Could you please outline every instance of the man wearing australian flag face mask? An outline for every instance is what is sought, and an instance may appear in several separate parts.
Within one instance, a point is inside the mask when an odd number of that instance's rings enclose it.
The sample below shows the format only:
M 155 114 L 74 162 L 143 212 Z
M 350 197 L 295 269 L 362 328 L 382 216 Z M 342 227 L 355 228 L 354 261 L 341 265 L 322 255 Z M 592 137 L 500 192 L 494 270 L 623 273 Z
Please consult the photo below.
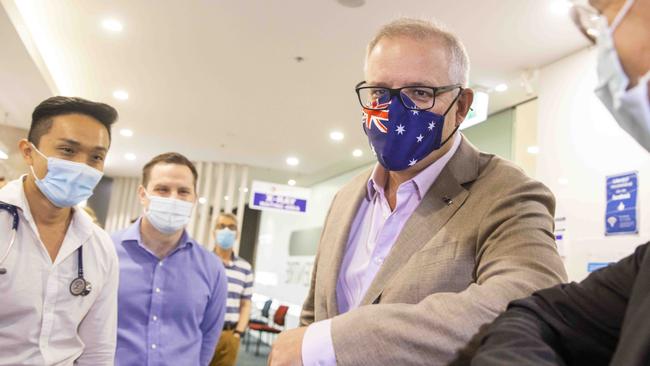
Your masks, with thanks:
M 336 194 L 325 222 L 314 266 L 311 287 L 302 309 L 301 328 L 282 333 L 274 343 L 269 365 L 440 365 L 452 362 L 482 325 L 493 320 L 511 300 L 564 280 L 566 275 L 553 238 L 554 198 L 547 188 L 525 175 L 518 167 L 498 157 L 477 151 L 458 131 L 470 108 L 474 94 L 468 87 L 469 62 L 464 47 L 454 35 L 427 21 L 402 19 L 384 26 L 370 43 L 366 57 L 365 81 L 355 87 L 362 113 L 361 126 L 378 161 L 373 169 L 360 174 Z
M 144 214 L 128 228 L 112 235 L 120 261 L 120 274 L 116 366 L 164 365 L 209 365 L 223 325 L 227 292 L 227 281 L 225 271 L 221 261 L 191 238 L 185 230 L 197 200 L 196 187 L 198 175 L 193 163 L 179 153 L 165 153 L 155 157 L 143 167 L 142 184 L 138 191 Z
M 563 285 L 537 292 L 531 297 L 513 302 L 505 313 L 497 319 L 490 328 L 472 365 L 611 365 L 640 366 L 650 365 L 650 254 L 648 250 L 650 242 L 638 247 L 633 254 L 612 265 L 592 273 L 582 282 Z M 590 5 L 574 4 L 573 17 L 577 27 L 597 46 L 597 65 L 598 83 L 596 94 L 622 128 L 646 150 L 650 152 L 650 0 L 590 0 Z
M 19 141 L 19 147 L 30 172 L 0 189 L 0 277 L 0 365 L 113 365 L 117 319 L 117 291 L 119 270 L 115 249 L 108 235 L 91 221 L 90 217 L 77 205 L 90 197 L 103 174 L 104 162 L 111 141 L 110 128 L 117 118 L 117 111 L 108 105 L 83 99 L 57 96 L 45 100 L 34 109 L 28 138 Z M 16 236 L 12 239 L 12 228 L 15 224 Z

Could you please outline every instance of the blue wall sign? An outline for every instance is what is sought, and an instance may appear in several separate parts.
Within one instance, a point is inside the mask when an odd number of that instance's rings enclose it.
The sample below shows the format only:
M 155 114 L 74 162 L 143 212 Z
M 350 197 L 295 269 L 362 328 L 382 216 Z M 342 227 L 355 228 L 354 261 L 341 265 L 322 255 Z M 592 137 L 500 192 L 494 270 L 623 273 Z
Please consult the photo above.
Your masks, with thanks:
M 307 212 L 308 202 L 310 198 L 311 190 L 307 188 L 283 185 L 269 182 L 257 181 L 253 181 L 251 187 L 251 193 L 249 203 L 249 207 L 253 209 L 274 211 L 279 212 L 294 213 L 303 214 Z
M 605 219 L 605 235 L 638 234 L 638 207 L 637 203 L 638 191 L 638 172 L 634 172 L 624 174 L 606 177 L 606 195 L 607 201 Z
M 284 211 L 299 212 L 303 213 L 306 212 L 307 200 L 284 196 L 262 193 L 254 192 L 254 206 L 268 209 L 270 208 Z

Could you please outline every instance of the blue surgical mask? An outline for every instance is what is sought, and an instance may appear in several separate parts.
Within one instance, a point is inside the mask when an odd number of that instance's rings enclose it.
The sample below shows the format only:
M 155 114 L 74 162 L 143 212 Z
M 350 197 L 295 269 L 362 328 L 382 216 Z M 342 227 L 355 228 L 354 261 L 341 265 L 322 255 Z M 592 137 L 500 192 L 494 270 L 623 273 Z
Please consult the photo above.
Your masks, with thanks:
M 145 193 L 150 202 L 145 214 L 149 222 L 160 232 L 164 234 L 169 235 L 183 229 L 189 223 L 194 204 L 191 202 L 170 198 L 151 195 Z
M 85 164 L 52 157 L 48 157 L 43 154 L 32 144 L 35 151 L 47 160 L 47 171 L 46 175 L 43 179 L 39 179 L 36 175 L 31 165 L 30 168 L 35 180 L 36 185 L 46 198 L 54 205 L 61 208 L 72 207 L 88 199 L 93 194 L 93 190 L 102 178 L 103 173 Z
M 234 245 L 236 238 L 236 232 L 227 228 L 217 230 L 216 234 L 215 243 L 221 248 L 225 250 L 231 249 Z
M 390 99 L 378 100 L 378 109 L 383 103 L 388 109 L 379 111 L 363 109 L 363 127 L 368 139 L 372 150 L 380 164 L 389 171 L 399 171 L 407 169 L 426 157 L 431 153 L 441 147 L 454 135 L 455 131 L 446 139 L 442 141 L 443 129 L 446 115 L 458 98 L 460 92 L 443 115 L 438 114 L 428 111 L 409 110 L 403 105 L 399 95 L 394 96 Z M 409 105 L 416 105 L 407 95 L 402 95 L 403 102 Z
M 628 90 L 630 82 L 621 64 L 613 39 L 613 33 L 633 4 L 634 0 L 628 0 L 609 27 L 604 17 L 600 25 L 599 34 L 597 42 L 598 52 L 598 73 L 599 85 L 595 91 L 598 97 L 607 108 L 620 126 L 648 151 L 650 151 L 650 103 L 648 99 L 648 83 L 650 79 L 650 70 L 638 80 L 638 85 Z

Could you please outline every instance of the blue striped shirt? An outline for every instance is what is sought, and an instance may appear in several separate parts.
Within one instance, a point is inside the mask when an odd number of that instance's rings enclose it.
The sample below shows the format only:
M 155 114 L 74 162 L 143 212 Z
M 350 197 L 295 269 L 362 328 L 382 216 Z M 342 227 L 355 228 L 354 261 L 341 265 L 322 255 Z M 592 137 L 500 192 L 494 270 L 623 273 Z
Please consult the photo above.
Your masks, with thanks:
M 237 323 L 239 320 L 241 300 L 250 300 L 252 296 L 254 278 L 251 266 L 246 260 L 237 256 L 236 257 L 233 252 L 230 263 L 224 263 L 228 280 L 228 293 L 226 306 L 225 323 Z

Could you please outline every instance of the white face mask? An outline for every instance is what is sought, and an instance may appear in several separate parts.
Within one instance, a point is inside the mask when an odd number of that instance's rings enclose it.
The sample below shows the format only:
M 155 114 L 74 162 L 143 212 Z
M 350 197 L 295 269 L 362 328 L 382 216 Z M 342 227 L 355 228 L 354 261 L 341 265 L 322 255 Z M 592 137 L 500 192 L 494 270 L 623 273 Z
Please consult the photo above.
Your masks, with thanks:
M 168 235 L 176 232 L 182 229 L 189 223 L 194 204 L 191 202 L 170 198 L 150 195 L 145 193 L 150 202 L 145 214 L 149 222 L 160 232 Z
M 650 70 L 638 80 L 638 85 L 626 91 L 630 83 L 628 78 L 623 69 L 614 44 L 613 33 L 633 4 L 635 0 L 628 0 L 625 4 L 609 28 L 605 21 L 602 22 L 597 43 L 598 53 L 598 73 L 599 85 L 595 91 L 598 97 L 614 117 L 620 126 L 650 153 L 650 103 L 648 99 L 648 83 L 650 79 Z

